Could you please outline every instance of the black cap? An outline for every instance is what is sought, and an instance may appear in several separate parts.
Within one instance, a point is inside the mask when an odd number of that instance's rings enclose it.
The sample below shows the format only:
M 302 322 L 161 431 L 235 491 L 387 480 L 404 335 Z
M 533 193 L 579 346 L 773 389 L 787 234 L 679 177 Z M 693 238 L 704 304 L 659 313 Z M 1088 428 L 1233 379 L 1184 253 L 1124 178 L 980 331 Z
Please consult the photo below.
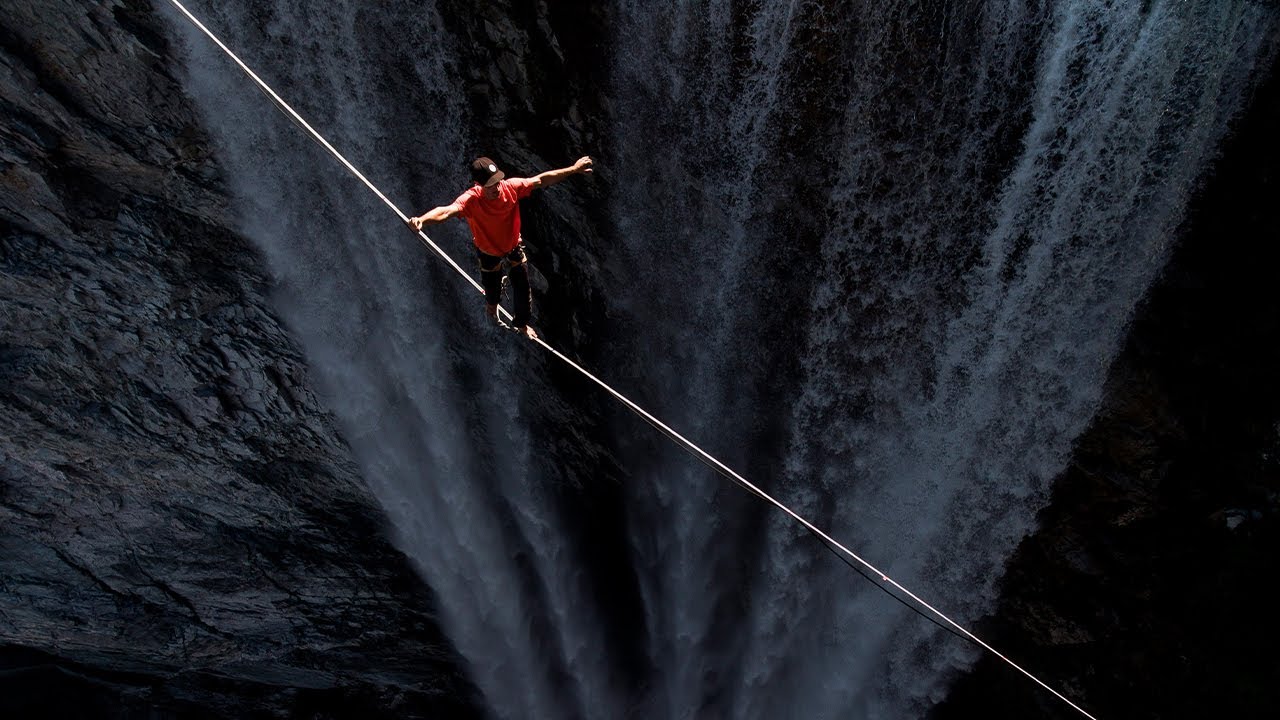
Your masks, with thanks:
M 471 162 L 471 174 L 474 181 L 478 184 L 484 186 L 502 179 L 506 176 L 489 157 L 480 157 Z

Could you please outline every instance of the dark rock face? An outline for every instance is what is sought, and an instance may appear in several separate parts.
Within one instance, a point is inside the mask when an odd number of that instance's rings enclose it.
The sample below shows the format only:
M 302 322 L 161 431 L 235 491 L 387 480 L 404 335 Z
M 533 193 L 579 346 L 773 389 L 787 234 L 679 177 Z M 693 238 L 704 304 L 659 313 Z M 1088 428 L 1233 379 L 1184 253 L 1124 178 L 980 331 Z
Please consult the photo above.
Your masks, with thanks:
M 342 441 L 312 392 L 298 350 L 269 307 L 261 260 L 230 227 L 224 191 L 193 113 L 172 75 L 173 62 L 153 3 L 8 3 L 0 27 L 0 100 L 5 118 L 0 139 L 0 549 L 0 713 L 8 717 L 323 716 L 470 716 L 477 701 L 431 614 L 429 591 L 384 537 L 380 512 L 362 485 Z

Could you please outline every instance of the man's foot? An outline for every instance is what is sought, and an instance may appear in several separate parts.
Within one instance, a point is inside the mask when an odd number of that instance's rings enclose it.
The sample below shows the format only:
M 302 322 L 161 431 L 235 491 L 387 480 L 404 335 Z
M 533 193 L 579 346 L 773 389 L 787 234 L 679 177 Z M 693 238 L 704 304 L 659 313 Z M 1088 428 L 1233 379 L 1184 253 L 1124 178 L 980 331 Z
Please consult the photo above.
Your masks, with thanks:
M 535 340 L 539 337 L 538 335 L 531 326 L 525 325 L 526 326 L 512 328 L 517 332 L 522 334 L 527 338 L 531 340 Z

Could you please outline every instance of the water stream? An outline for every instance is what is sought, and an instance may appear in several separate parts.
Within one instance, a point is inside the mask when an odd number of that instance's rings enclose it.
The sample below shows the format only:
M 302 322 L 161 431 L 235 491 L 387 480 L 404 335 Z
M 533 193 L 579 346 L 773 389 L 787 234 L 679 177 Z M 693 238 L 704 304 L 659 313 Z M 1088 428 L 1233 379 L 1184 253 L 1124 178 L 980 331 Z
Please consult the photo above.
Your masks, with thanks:
M 611 311 L 637 328 L 632 344 L 609 352 L 646 361 L 644 383 L 668 421 L 966 624 L 991 609 L 1001 566 L 1026 532 L 1094 409 L 1131 313 L 1164 264 L 1190 195 L 1273 45 L 1277 10 L 1254 2 L 1125 1 L 874 3 L 613 0 L 609 103 L 610 166 L 627 174 L 608 206 L 617 269 L 643 264 L 641 279 L 610 291 Z M 548 489 L 557 481 L 529 459 L 537 408 L 521 407 L 494 377 L 517 376 L 517 353 L 485 335 L 478 301 L 397 230 L 394 218 L 283 117 L 208 45 L 174 17 L 175 34 L 187 40 L 186 86 L 203 110 L 244 231 L 260 247 L 277 285 L 277 306 L 305 350 L 314 376 L 403 547 L 436 593 L 443 622 L 494 717 L 921 717 L 974 652 L 883 596 L 781 515 L 770 515 L 680 452 L 620 459 L 639 468 L 624 491 L 650 667 L 645 678 L 622 678 L 603 636 L 613 617 L 585 589 L 580 555 Z M 462 188 L 468 122 L 454 44 L 434 2 L 351 7 L 283 0 L 192 7 L 380 187 L 414 213 L 452 199 Z M 459 223 L 432 233 L 470 268 L 465 228 Z M 609 431 L 651 433 L 621 421 Z

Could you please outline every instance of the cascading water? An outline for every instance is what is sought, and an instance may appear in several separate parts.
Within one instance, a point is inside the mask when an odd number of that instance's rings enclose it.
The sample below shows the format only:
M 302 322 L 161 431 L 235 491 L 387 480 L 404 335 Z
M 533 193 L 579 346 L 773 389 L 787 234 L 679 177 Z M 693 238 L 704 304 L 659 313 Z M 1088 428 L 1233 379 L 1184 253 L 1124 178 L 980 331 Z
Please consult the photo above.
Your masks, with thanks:
M 1254 2 L 1123 1 L 902 3 L 652 3 L 618 0 L 607 11 L 616 32 L 606 126 L 619 181 L 609 204 L 618 267 L 644 268 L 608 296 L 632 334 L 608 356 L 645 359 L 642 382 L 661 416 L 965 623 L 989 610 L 1001 564 L 1030 526 L 1075 437 L 1089 419 L 1128 316 L 1160 268 L 1193 185 L 1250 88 L 1255 63 L 1273 53 L 1276 11 Z M 277 114 L 202 39 L 190 41 L 188 87 L 205 112 L 248 235 L 261 246 L 279 285 L 279 308 L 304 347 L 314 375 L 405 549 L 437 594 L 443 622 L 495 717 L 920 717 L 973 653 L 858 580 L 787 520 L 773 516 L 678 452 L 621 458 L 637 471 L 625 493 L 650 668 L 646 677 L 621 679 L 603 637 L 611 615 L 584 589 L 579 553 L 547 489 L 557 480 L 530 458 L 529 416 L 493 377 L 526 377 L 510 344 L 486 339 L 477 299 L 466 293 L 322 152 Z M 288 1 L 193 7 L 375 182 L 413 212 L 451 199 L 461 188 L 467 110 L 458 98 L 457 51 L 431 2 L 350 9 Z M 458 224 L 432 232 L 468 267 L 465 230 Z M 625 420 L 613 432 L 648 433 Z
M 645 3 L 623 4 L 616 129 L 630 175 L 643 179 L 614 205 L 628 250 L 675 286 L 695 289 L 664 298 L 642 284 L 629 289 L 619 303 L 647 309 L 669 303 L 682 321 L 653 333 L 671 348 L 660 370 L 690 403 L 687 423 L 695 437 L 733 439 L 725 454 L 733 465 L 752 442 L 751 423 L 719 412 L 727 394 L 762 396 L 754 378 L 762 353 L 791 351 L 751 332 L 779 311 L 796 317 L 796 306 L 740 291 L 786 268 L 759 261 L 768 246 L 788 242 L 811 280 L 796 399 L 786 407 L 756 405 L 759 413 L 791 412 L 780 496 L 967 623 L 989 609 L 1002 563 L 1029 529 L 1054 477 L 1093 411 L 1128 317 L 1162 265 L 1189 194 L 1250 87 L 1255 61 L 1270 56 L 1274 39 L 1256 30 L 1276 14 L 1252 3 L 1078 2 L 1033 7 L 1024 2 L 932 4 L 869 3 L 853 9 L 822 2 L 684 4 L 660 11 Z M 970 649 L 862 584 L 781 514 L 773 518 L 755 570 L 726 571 L 741 550 L 742 507 L 723 508 L 707 477 L 678 458 L 652 471 L 657 494 L 641 493 L 631 501 L 647 532 L 637 550 L 664 697 L 651 699 L 654 717 L 918 717 L 940 699 L 955 668 L 973 659 Z M 814 181 L 790 125 L 806 123 L 818 133 L 834 124 L 823 178 Z M 827 219 L 818 242 L 791 232 L 790 212 Z M 787 184 L 806 186 L 773 217 L 745 209 L 786 192 Z M 655 152 L 653 136 L 671 141 Z
M 691 437 L 745 439 L 745 428 L 734 426 L 727 409 L 744 344 L 740 320 L 754 315 L 739 301 L 749 286 L 748 268 L 771 237 L 750 225 L 757 194 L 756 175 L 769 159 L 772 112 L 783 104 L 779 86 L 791 36 L 792 10 L 778 4 L 750 18 L 743 28 L 731 1 L 677 5 L 663 12 L 650 3 L 623 3 L 619 13 L 620 56 L 633 59 L 618 71 L 615 105 L 620 108 L 615 135 L 620 165 L 639 175 L 615 205 L 618 232 L 631 263 L 656 281 L 619 288 L 618 304 L 653 318 L 641 342 L 665 351 L 645 366 L 646 380 L 682 403 L 664 403 L 668 421 Z M 703 705 L 705 694 L 717 692 L 707 674 L 728 678 L 725 668 L 733 663 L 732 628 L 721 624 L 734 600 L 734 546 L 745 525 L 732 517 L 752 518 L 752 512 L 720 515 L 713 509 L 727 502 L 739 507 L 743 498 L 708 478 L 705 468 L 675 454 L 643 477 L 639 495 L 629 502 L 643 536 L 635 544 L 652 658 L 659 671 L 642 717 L 684 717 Z M 741 467 L 751 455 L 734 450 L 731 443 L 708 444 L 729 465 Z M 653 136 L 672 140 L 659 151 L 644 139 Z M 670 292 L 674 286 L 696 288 L 694 293 Z M 740 46 L 746 51 L 732 62 Z
M 557 482 L 530 469 L 528 440 L 510 386 L 490 378 L 521 378 L 510 343 L 497 343 L 482 325 L 481 300 L 469 294 L 459 298 L 457 279 L 413 241 L 412 235 L 328 155 L 312 145 L 181 19 L 174 24 L 188 39 L 188 88 L 206 114 L 248 235 L 262 248 L 278 285 L 278 306 L 307 353 L 312 373 L 340 424 L 369 484 L 388 512 L 400 542 L 436 592 L 446 631 L 470 665 L 471 674 L 496 716 L 573 717 L 606 704 L 608 662 L 575 556 L 543 490 Z M 314 125 L 377 184 L 414 194 L 401 205 L 416 212 L 451 200 L 464 186 L 464 140 L 457 119 L 467 114 L 450 84 L 452 56 L 438 13 L 416 5 L 348 8 L 301 2 L 273 2 L 193 8 Z M 472 266 L 463 227 L 433 232 L 464 267 Z M 414 47 L 412 65 L 405 61 L 404 47 Z

